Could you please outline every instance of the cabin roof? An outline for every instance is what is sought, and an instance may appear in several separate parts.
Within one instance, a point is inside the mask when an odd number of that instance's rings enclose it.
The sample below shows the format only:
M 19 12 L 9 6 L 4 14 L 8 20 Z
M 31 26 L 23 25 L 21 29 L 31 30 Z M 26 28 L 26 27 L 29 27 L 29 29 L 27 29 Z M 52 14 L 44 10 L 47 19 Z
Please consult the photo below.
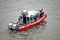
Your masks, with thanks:
M 33 16 L 35 16 L 38 12 L 34 10 L 29 10 L 28 13 L 27 17 L 28 15 L 28 17 Z
M 23 13 L 22 14 L 26 15 L 28 17 L 34 16 L 33 17 L 38 14 L 38 12 L 34 10 L 25 10 L 21 12 Z

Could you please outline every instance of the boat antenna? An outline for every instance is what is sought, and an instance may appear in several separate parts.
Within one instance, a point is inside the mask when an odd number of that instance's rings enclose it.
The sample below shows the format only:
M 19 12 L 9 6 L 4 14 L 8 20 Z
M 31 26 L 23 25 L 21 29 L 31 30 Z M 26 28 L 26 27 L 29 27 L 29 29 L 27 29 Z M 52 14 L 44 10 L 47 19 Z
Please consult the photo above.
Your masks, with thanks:
M 43 8 L 40 10 L 38 11 L 42 12 Z

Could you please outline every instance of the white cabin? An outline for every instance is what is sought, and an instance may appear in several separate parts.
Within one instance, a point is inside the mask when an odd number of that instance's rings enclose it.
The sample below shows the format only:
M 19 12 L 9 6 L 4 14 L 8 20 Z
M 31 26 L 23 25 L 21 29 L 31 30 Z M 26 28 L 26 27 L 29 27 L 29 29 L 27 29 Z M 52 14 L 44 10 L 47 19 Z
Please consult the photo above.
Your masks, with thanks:
M 31 23 L 38 20 L 40 17 L 40 13 L 36 12 L 38 11 L 32 10 L 25 10 L 21 12 L 19 17 L 18 20 L 20 23 L 21 24 L 26 24 Z

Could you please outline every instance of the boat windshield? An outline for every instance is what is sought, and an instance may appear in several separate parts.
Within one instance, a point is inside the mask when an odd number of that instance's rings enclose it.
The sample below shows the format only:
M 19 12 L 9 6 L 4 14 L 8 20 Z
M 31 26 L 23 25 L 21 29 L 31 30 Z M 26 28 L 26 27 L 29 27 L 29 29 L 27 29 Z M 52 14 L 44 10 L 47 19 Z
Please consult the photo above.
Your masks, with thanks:
M 22 16 L 19 16 L 20 19 L 22 19 Z
M 23 15 L 20 15 L 18 19 L 19 21 L 24 18 L 21 16 Z

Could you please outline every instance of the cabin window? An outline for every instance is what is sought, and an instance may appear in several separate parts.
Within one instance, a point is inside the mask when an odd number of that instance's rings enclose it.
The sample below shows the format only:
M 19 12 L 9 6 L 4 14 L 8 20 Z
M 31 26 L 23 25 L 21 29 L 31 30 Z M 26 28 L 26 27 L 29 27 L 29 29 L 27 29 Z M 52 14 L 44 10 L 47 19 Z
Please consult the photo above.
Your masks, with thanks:
M 20 16 L 20 19 L 22 19 L 22 16 Z
M 29 18 L 32 20 L 32 17 Z
M 18 19 L 19 22 L 22 18 L 23 19 L 21 15 L 20 15 Z
M 28 22 L 29 21 L 29 17 L 27 17 Z
M 35 21 L 35 17 L 33 17 L 33 23 Z

